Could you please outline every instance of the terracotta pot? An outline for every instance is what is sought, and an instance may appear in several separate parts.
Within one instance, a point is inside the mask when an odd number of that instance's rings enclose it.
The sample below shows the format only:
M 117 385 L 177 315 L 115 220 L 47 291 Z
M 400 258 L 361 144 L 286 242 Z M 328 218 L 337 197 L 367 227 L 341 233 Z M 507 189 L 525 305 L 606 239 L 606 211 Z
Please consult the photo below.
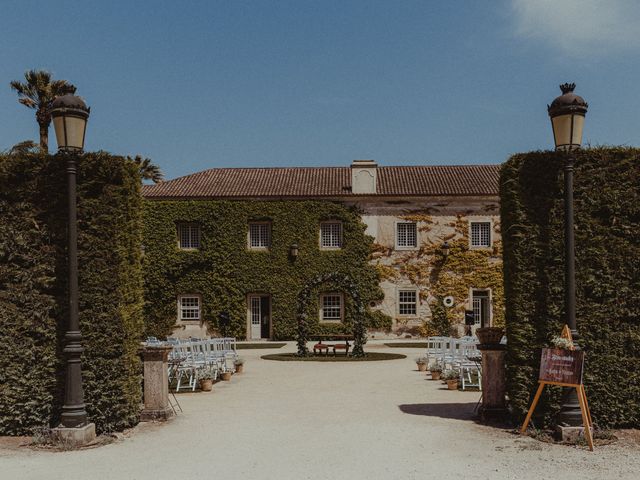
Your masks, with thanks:
M 240 365 L 236 365 L 236 373 L 241 374 L 239 373 L 243 373 L 244 368 L 244 364 Z
M 202 379 L 204 380 L 200 380 L 200 387 L 202 391 L 211 391 L 213 386 L 213 380 L 211 379 Z
M 417 363 L 418 371 L 423 372 L 425 372 L 427 369 L 427 364 L 423 363 Z
M 221 375 L 221 379 L 224 381 L 230 381 L 231 379 L 232 373 L 230 372 L 223 372 Z
M 455 380 L 447 380 L 447 385 L 449 390 L 457 390 L 458 388 L 458 379 L 453 379 Z
M 485 345 L 492 345 L 499 344 L 504 334 L 504 329 L 499 327 L 487 327 L 476 329 L 475 334 L 477 337 L 480 344 Z
M 434 380 L 440 380 L 441 375 L 441 371 L 431 371 L 431 379 Z

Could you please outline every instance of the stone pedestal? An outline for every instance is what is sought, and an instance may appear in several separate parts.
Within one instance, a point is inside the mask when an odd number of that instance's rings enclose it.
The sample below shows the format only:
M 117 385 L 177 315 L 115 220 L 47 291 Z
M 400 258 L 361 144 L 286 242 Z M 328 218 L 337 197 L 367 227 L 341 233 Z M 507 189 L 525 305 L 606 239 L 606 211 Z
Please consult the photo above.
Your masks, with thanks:
M 80 447 L 88 444 L 94 441 L 96 438 L 95 423 L 89 423 L 83 426 L 70 428 L 62 426 L 52 429 L 53 440 L 58 443 L 74 448 Z
M 580 437 L 584 437 L 585 427 L 581 426 L 555 426 L 555 435 L 556 439 L 566 442 L 573 443 L 577 442 Z M 592 434 L 593 436 L 593 429 Z
M 478 348 L 482 354 L 482 405 L 480 411 L 481 418 L 498 417 L 502 417 L 507 413 L 506 404 L 505 353 L 506 355 L 506 346 L 499 344 L 491 344 L 487 345 L 479 345 Z
M 161 345 L 145 345 L 141 352 L 143 358 L 144 372 L 144 408 L 141 413 L 140 421 L 165 421 L 171 418 L 174 414 L 173 410 L 169 404 L 168 367 L 168 355 L 172 348 L 171 346 Z

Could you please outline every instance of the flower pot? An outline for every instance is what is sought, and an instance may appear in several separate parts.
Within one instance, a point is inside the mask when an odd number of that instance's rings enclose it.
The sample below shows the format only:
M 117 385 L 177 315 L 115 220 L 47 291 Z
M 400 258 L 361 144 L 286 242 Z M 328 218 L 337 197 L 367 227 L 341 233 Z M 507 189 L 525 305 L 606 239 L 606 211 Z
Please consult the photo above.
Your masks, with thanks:
M 236 373 L 241 374 L 239 373 L 243 373 L 244 368 L 244 364 L 240 364 L 242 365 L 236 365 Z
M 455 380 L 447 380 L 447 385 L 449 390 L 457 390 L 458 388 L 458 379 L 453 379 Z
M 223 372 L 221 375 L 221 379 L 224 381 L 230 381 L 231 379 L 232 373 L 230 372 Z
M 423 372 L 425 372 L 427 369 L 427 364 L 423 363 L 417 363 L 418 371 Z
M 434 380 L 440 380 L 441 375 L 441 371 L 431 371 L 431 379 Z
M 204 379 L 200 380 L 200 387 L 202 391 L 211 391 L 213 386 L 213 380 L 211 379 Z
M 475 334 L 477 336 L 478 340 L 481 345 L 492 345 L 499 344 L 504 334 L 504 329 L 499 327 L 487 327 L 476 329 Z

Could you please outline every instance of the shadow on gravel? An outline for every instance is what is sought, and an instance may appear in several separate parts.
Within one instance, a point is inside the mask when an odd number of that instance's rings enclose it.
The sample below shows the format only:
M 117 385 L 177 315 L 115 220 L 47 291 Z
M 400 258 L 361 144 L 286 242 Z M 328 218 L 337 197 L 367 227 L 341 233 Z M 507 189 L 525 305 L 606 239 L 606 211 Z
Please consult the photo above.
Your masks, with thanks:
M 417 404 L 409 404 L 399 405 L 399 409 L 405 414 L 438 417 L 442 418 L 477 421 L 477 415 L 474 409 L 476 406 L 476 402 L 470 402 L 468 403 L 439 403 Z

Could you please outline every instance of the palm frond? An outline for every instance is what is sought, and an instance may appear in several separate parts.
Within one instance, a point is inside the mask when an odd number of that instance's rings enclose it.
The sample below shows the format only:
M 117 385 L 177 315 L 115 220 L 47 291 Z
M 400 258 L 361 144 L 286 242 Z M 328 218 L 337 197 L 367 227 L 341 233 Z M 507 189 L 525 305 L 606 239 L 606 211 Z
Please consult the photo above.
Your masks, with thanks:
M 133 157 L 128 156 L 127 158 L 132 161 L 136 163 L 138 166 L 141 177 L 144 180 L 150 180 L 156 183 L 162 182 L 164 177 L 160 167 L 152 163 L 152 160 L 148 158 L 144 158 L 140 155 Z
M 9 155 L 15 155 L 33 153 L 37 153 L 39 149 L 39 145 L 31 140 L 26 140 L 21 142 L 20 142 L 11 147 L 8 151 Z

